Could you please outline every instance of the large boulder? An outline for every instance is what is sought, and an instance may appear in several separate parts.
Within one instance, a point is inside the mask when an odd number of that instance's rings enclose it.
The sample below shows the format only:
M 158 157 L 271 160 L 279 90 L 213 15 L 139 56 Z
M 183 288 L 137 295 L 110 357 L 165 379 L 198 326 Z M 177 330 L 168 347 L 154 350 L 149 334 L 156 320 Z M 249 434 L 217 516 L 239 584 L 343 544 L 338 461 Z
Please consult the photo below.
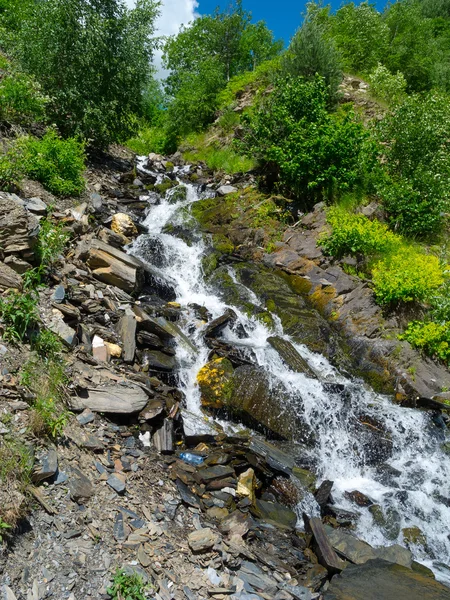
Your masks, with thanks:
M 0 192 L 0 251 L 6 256 L 14 254 L 19 255 L 23 258 L 28 259 L 33 259 L 33 249 L 36 243 L 39 229 L 39 223 L 37 217 L 25 209 L 24 203 L 19 197 L 14 194 Z
M 87 408 L 94 412 L 117 414 L 131 414 L 140 412 L 147 404 L 148 400 L 148 395 L 140 386 L 127 382 L 122 384 L 107 384 L 102 387 L 92 388 L 86 388 L 82 394 L 70 398 L 70 409 L 78 411 L 82 411 Z
M 379 559 L 367 561 L 364 565 L 350 565 L 339 575 L 333 578 L 328 589 L 324 594 L 324 600 L 379 600 L 383 599 L 408 600 L 450 600 L 450 589 L 437 581 L 420 573 L 399 565 Z
M 144 276 L 145 268 L 143 263 L 136 258 L 123 252 L 116 248 L 96 239 L 87 239 L 80 243 L 77 252 L 77 257 L 81 260 L 85 261 L 95 278 L 107 284 L 115 286 L 129 293 L 138 293 L 142 288 L 144 281 Z

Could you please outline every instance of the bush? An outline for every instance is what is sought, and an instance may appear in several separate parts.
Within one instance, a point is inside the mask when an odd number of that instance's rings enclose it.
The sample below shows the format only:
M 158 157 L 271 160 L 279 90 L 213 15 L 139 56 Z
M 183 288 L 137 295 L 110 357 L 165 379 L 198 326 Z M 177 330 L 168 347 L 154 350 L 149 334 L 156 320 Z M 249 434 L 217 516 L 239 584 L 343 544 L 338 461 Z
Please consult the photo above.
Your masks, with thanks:
M 55 223 L 47 218 L 40 220 L 40 227 L 38 239 L 37 253 L 41 265 L 46 266 L 50 266 L 57 260 L 64 250 L 69 238 L 69 234 L 65 229 L 63 223 Z
M 125 144 L 129 148 L 138 155 L 146 155 L 152 152 L 163 155 L 172 153 L 176 150 L 177 142 L 175 137 L 171 136 L 170 132 L 166 130 L 165 123 L 157 126 L 144 126 L 140 129 L 135 137 L 129 139 Z
M 57 359 L 63 349 L 62 343 L 57 335 L 46 329 L 41 329 L 37 335 L 32 340 L 32 348 L 42 357 L 46 359 L 53 360 Z
M 22 167 L 28 176 L 41 182 L 52 193 L 63 196 L 78 195 L 82 192 L 85 186 L 83 175 L 85 168 L 85 158 L 84 143 L 75 138 L 61 139 L 54 130 L 50 128 L 41 140 L 36 138 L 26 136 L 18 140 L 17 146 L 23 157 Z
M 22 292 L 10 292 L 6 298 L 0 298 L 0 316 L 2 320 L 4 328 L 4 332 L 3 336 L 5 340 L 16 341 L 22 341 L 30 332 L 30 330 L 35 329 L 39 319 L 39 315 L 37 307 L 38 301 L 38 296 L 36 292 L 32 290 Z
M 243 137 L 240 147 L 250 156 L 263 164 L 267 179 L 272 178 L 283 193 L 299 198 L 303 208 L 310 208 L 315 202 L 325 199 L 330 202 L 334 196 L 351 189 L 362 181 L 363 152 L 368 134 L 348 105 L 331 115 L 327 110 L 327 87 L 323 78 L 317 76 L 313 81 L 289 77 L 279 80 L 272 94 L 249 114 L 243 116 Z
M 12 124 L 27 125 L 43 120 L 45 116 L 45 109 L 48 99 L 42 92 L 38 83 L 31 77 L 25 74 L 18 72 L 13 72 L 0 78 L 0 121 L 5 121 Z
M 432 295 L 444 282 L 444 273 L 437 257 L 429 255 L 421 254 L 410 249 L 409 251 L 400 251 L 378 262 L 372 269 L 372 277 L 375 296 L 378 303 L 382 305 L 392 305 L 416 301 L 420 302 L 428 300 Z
M 396 107 L 379 125 L 378 136 L 383 145 L 382 150 L 387 177 L 379 179 L 377 186 L 393 226 L 406 235 L 424 236 L 436 233 L 441 228 L 445 212 L 448 208 L 448 199 L 450 195 L 450 98 L 443 94 L 434 92 L 423 95 L 417 94 L 407 98 L 404 102 Z
M 4 154 L 0 154 L 0 190 L 10 191 L 19 185 L 23 175 L 22 166 L 20 162 L 19 156 L 14 148 Z
M 402 241 L 400 237 L 390 231 L 386 225 L 376 220 L 372 221 L 362 214 L 351 213 L 337 207 L 327 210 L 327 221 L 332 227 L 332 233 L 319 238 L 318 245 L 323 247 L 325 253 L 338 257 L 350 254 L 356 254 L 371 255 L 391 251 L 400 245 Z
M 411 343 L 414 347 L 418 348 L 427 354 L 450 364 L 450 323 L 440 324 L 433 322 L 425 322 L 415 321 L 409 324 L 405 332 L 399 337 Z
M 198 136 L 192 136 L 187 140 L 187 144 L 196 146 L 196 150 L 184 152 L 184 156 L 185 160 L 194 162 L 203 161 L 211 169 L 215 171 L 223 171 L 230 174 L 249 171 L 256 165 L 251 158 L 237 154 L 232 148 L 226 146 L 218 147 L 214 144 L 208 145 L 203 134 Z
M 122 570 L 116 570 L 112 584 L 107 590 L 107 592 L 113 600 L 146 600 L 146 590 L 150 589 L 150 585 L 146 585 L 140 576 L 137 573 L 129 574 Z
M 406 81 L 402 73 L 398 70 L 396 74 L 393 74 L 384 66 L 379 62 L 378 65 L 369 76 L 370 89 L 375 96 L 391 105 L 399 104 L 398 103 L 405 98 Z

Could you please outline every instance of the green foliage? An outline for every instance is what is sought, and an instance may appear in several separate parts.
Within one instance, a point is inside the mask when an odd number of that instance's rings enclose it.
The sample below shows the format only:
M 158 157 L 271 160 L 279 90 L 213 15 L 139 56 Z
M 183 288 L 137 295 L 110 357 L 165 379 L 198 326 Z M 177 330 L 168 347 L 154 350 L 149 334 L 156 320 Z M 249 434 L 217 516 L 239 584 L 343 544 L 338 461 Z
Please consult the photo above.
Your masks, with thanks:
M 399 303 L 420 302 L 428 300 L 432 295 L 444 282 L 444 273 L 437 257 L 416 252 L 411 249 L 406 253 L 402 248 L 398 253 L 394 253 L 377 263 L 372 270 L 372 277 L 375 296 L 378 303 L 382 305 L 394 305 Z
M 413 321 L 408 326 L 404 333 L 399 337 L 409 342 L 415 347 L 429 355 L 450 364 L 450 322 L 440 324 L 433 322 L 427 322 Z
M 13 148 L 4 154 L 0 154 L 0 190 L 10 191 L 19 185 L 23 175 L 22 165 L 21 164 L 19 155 L 16 150 Z
M 41 265 L 50 266 L 56 261 L 63 252 L 70 236 L 68 232 L 65 229 L 63 223 L 56 223 L 48 218 L 41 219 L 38 240 L 37 254 Z
M 29 332 L 36 327 L 39 317 L 37 306 L 38 302 L 38 296 L 36 292 L 32 290 L 28 290 L 23 292 L 17 291 L 12 291 L 4 298 L 0 298 L 0 316 L 2 320 L 4 328 L 3 338 L 6 340 L 17 342 L 22 341 Z
M 38 83 L 29 75 L 13 70 L 2 77 L 0 76 L 0 121 L 5 121 L 11 124 L 30 125 L 34 122 L 42 121 L 45 116 L 45 108 L 48 102 L 48 98 L 43 94 Z
M 154 0 L 138 0 L 136 8 L 130 10 L 122 0 L 105 0 L 92 2 L 88 0 L 47 0 L 43 2 L 33 2 L 29 11 L 21 21 L 15 40 L 14 49 L 22 67 L 26 72 L 33 74 L 51 99 L 47 108 L 51 122 L 56 124 L 64 136 L 83 136 L 91 145 L 104 146 L 111 142 L 129 138 L 137 130 L 139 116 L 143 116 L 145 112 L 144 94 L 152 73 L 151 60 L 155 43 L 153 36 L 155 19 L 158 13 L 158 3 Z
M 398 70 L 396 74 L 391 74 L 389 70 L 379 62 L 378 65 L 373 71 L 369 77 L 370 88 L 372 93 L 378 98 L 384 101 L 389 105 L 396 105 L 405 98 L 406 81 L 402 73 Z
M 274 42 L 272 34 L 263 22 L 252 24 L 250 13 L 244 11 L 240 0 L 236 0 L 226 11 L 200 17 L 186 27 L 182 28 L 179 34 L 168 38 L 164 47 L 164 65 L 170 72 L 165 84 L 167 94 L 174 97 L 168 108 L 167 127 L 173 137 L 184 136 L 193 131 L 199 131 L 212 121 L 218 106 L 217 95 L 233 77 L 257 68 L 261 63 L 274 57 L 281 51 L 282 43 Z
M 342 56 L 345 68 L 355 73 L 369 72 L 383 59 L 388 49 L 389 29 L 383 19 L 382 14 L 377 11 L 375 7 L 367 2 L 361 2 L 358 6 L 351 2 L 341 6 L 330 20 L 330 32 Z
M 145 590 L 149 589 L 149 585 L 145 585 L 141 577 L 134 573 L 130 574 L 126 573 L 123 569 L 118 569 L 115 574 L 112 584 L 107 590 L 107 592 L 113 600 L 146 600 Z
M 415 236 L 423 236 L 435 233 L 442 225 L 444 211 L 448 209 L 448 198 L 450 194 L 450 98 L 443 94 L 434 92 L 423 95 L 412 95 L 394 109 L 379 125 L 379 138 L 383 145 L 382 150 L 387 177 L 379 179 L 377 186 L 393 226 L 405 234 Z
M 338 207 L 334 207 L 327 210 L 327 222 L 332 226 L 332 232 L 320 238 L 318 244 L 323 247 L 325 253 L 338 257 L 347 255 L 362 254 L 367 256 L 391 251 L 400 245 L 402 241 L 400 237 L 389 230 L 387 226 L 377 220 L 371 220 L 362 214 L 351 213 Z
M 327 111 L 328 90 L 323 79 L 318 76 L 309 82 L 299 78 L 288 77 L 279 80 L 272 94 L 266 98 L 248 115 L 243 115 L 244 133 L 241 146 L 248 155 L 258 159 L 267 173 L 271 175 L 283 192 L 299 199 L 303 207 L 309 208 L 316 202 L 323 199 L 332 200 L 334 195 L 353 188 L 362 180 L 362 156 L 367 133 L 348 105 L 333 114 Z
M 63 196 L 78 195 L 82 192 L 85 186 L 83 175 L 85 168 L 85 160 L 84 143 L 75 138 L 69 138 L 65 140 L 59 137 L 55 130 L 49 129 L 41 140 L 28 136 L 19 139 L 16 145 L 22 156 L 22 167 L 28 176 L 42 182 L 45 187 L 54 194 Z
M 437 293 L 430 298 L 431 310 L 430 315 L 433 321 L 441 324 L 450 323 L 450 280 L 447 273 L 447 277 L 444 283 L 437 291 Z
M 318 75 L 324 78 L 332 104 L 337 100 L 338 87 L 342 79 L 342 71 L 340 57 L 336 50 L 333 40 L 327 37 L 325 28 L 318 17 L 315 5 L 310 5 L 302 25 L 296 33 L 291 42 L 287 52 L 284 56 L 282 64 L 283 73 L 292 76 L 313 79 Z
M 46 329 L 41 329 L 36 336 L 32 337 L 32 349 L 36 351 L 39 356 L 49 360 L 56 360 L 62 351 L 63 349 L 62 343 L 56 334 Z
M 221 147 L 217 147 L 214 143 L 208 144 L 208 136 L 202 135 L 190 136 L 187 140 L 187 144 L 196 148 L 194 151 L 188 151 L 184 153 L 185 160 L 194 162 L 203 161 L 211 169 L 215 171 L 223 171 L 230 174 L 249 171 L 255 166 L 254 161 L 250 158 L 238 154 L 230 147 L 225 146 Z
M 64 403 L 65 397 L 64 386 L 66 382 L 66 377 L 63 363 L 56 354 L 45 358 L 30 359 L 24 366 L 21 373 L 21 384 L 29 388 L 35 397 L 32 404 L 32 414 L 30 422 L 32 431 L 37 437 L 46 437 L 57 438 L 62 434 L 71 414 L 66 408 Z

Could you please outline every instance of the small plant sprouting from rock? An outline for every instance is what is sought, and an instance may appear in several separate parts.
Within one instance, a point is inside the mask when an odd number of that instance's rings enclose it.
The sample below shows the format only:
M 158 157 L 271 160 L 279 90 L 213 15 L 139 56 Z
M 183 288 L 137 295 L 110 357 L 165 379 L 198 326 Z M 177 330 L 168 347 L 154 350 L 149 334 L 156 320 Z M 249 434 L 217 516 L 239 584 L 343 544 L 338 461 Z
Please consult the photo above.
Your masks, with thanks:
M 3 322 L 4 331 L 3 336 L 5 340 L 14 342 L 23 341 L 29 330 L 35 327 L 39 318 L 37 307 L 38 298 L 36 290 L 27 290 L 23 292 L 17 291 L 11 291 L 6 298 L 0 298 L 0 316 Z
M 115 573 L 112 584 L 107 590 L 107 593 L 111 596 L 113 600 L 146 600 L 146 596 L 145 592 L 150 589 L 149 585 L 144 583 L 141 577 L 135 573 L 131 574 L 126 573 L 123 569 L 119 569 Z

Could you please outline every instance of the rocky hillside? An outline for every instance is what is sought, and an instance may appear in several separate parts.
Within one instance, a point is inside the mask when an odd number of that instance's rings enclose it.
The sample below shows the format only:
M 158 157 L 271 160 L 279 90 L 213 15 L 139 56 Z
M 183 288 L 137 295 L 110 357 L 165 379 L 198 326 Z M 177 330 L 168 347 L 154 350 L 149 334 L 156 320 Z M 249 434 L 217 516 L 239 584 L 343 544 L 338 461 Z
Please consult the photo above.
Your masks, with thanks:
M 170 281 L 164 281 L 152 265 L 126 253 L 127 244 L 145 230 L 143 223 L 149 201 L 154 203 L 177 184 L 175 177 L 194 179 L 180 157 L 150 156 L 143 171 L 121 152 L 91 163 L 88 173 L 89 187 L 81 203 L 59 202 L 43 193 L 36 197 L 36 184 L 30 181 L 19 194 L 0 193 L 0 287 L 6 300 L 10 290 L 28 289 L 19 274 L 35 265 L 35 247 L 39 229 L 49 222 L 66 233 L 69 243 L 47 271 L 45 282 L 37 288 L 37 330 L 53 333 L 63 346 L 57 359 L 37 345 L 9 338 L 10 324 L 3 318 L 0 379 L 2 456 L 13 457 L 14 463 L 3 460 L 0 512 L 3 539 L 1 559 L 2 591 L 7 600 L 55 598 L 151 598 L 167 600 L 217 598 L 290 600 L 399 597 L 409 589 L 408 598 L 450 598 L 450 591 L 435 580 L 430 570 L 414 561 L 410 549 L 396 545 L 374 549 L 351 534 L 357 514 L 339 507 L 332 499 L 333 481 L 316 482 L 301 445 L 289 443 L 291 424 L 265 410 L 261 395 L 266 383 L 255 387 L 258 371 L 221 340 L 221 332 L 234 316 L 227 313 L 212 322 L 201 306 L 180 306 Z M 199 166 L 194 177 L 199 190 L 210 190 L 193 210 L 204 230 L 213 234 L 215 246 L 205 264 L 219 281 L 229 263 L 238 264 L 243 280 L 267 299 L 266 308 L 259 308 L 263 320 L 276 313 L 306 345 L 329 356 L 338 365 L 389 387 L 410 359 L 417 367 L 415 382 L 405 374 L 396 391 L 412 398 L 419 394 L 426 406 L 439 406 L 434 379 L 447 376 L 403 344 L 400 353 L 382 336 L 389 325 L 372 302 L 368 288 L 326 260 L 314 244 L 317 230 L 324 224 L 322 207 L 288 229 L 271 254 L 261 250 L 271 229 L 263 229 L 253 202 L 245 205 L 244 181 L 213 179 Z M 228 361 L 236 379 L 234 417 L 278 441 L 270 441 L 248 429 L 228 430 L 211 419 L 189 412 L 176 375 L 184 349 L 193 345 L 180 328 L 187 310 L 196 310 L 213 361 Z M 273 338 L 273 345 L 292 369 L 314 373 L 291 344 Z M 371 505 L 377 515 L 376 503 L 356 490 L 347 490 L 355 507 Z M 205 407 L 212 409 L 207 396 L 213 392 L 207 369 L 199 379 Z M 423 533 L 415 528 L 402 533 L 412 547 Z M 314 510 L 299 516 L 297 505 L 307 497 Z M 260 205 L 277 209 L 277 199 L 260 199 Z

